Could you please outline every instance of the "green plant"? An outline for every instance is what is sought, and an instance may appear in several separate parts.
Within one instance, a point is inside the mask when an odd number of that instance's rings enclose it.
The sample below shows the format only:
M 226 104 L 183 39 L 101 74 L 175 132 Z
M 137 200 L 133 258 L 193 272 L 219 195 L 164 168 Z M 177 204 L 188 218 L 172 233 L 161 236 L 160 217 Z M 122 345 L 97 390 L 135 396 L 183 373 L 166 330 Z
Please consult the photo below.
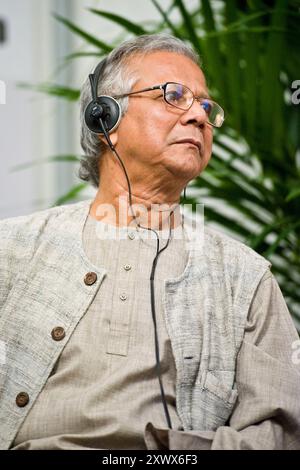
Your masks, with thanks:
M 139 25 L 118 15 L 91 8 L 90 13 L 121 25 L 124 31 L 122 39 L 130 35 L 167 31 L 192 44 L 202 57 L 203 67 L 212 96 L 221 103 L 226 112 L 225 126 L 215 132 L 213 156 L 207 170 L 189 185 L 187 203 L 205 202 L 205 215 L 209 223 L 220 226 L 250 246 L 270 260 L 295 321 L 300 325 L 300 292 L 298 288 L 300 280 L 300 162 L 300 106 L 293 105 L 289 97 L 293 80 L 300 78 L 300 54 L 299 3 L 295 0 L 229 0 L 225 1 L 199 0 L 199 5 L 192 9 L 187 7 L 188 1 L 170 0 L 170 8 L 165 12 L 156 0 L 149 0 L 160 13 L 161 21 Z M 66 19 L 56 15 L 56 19 L 61 22 L 74 33 L 82 37 L 92 50 L 76 52 L 68 56 L 66 60 L 73 60 L 78 57 L 94 55 L 100 57 L 108 53 L 113 48 L 86 32 Z M 52 85 L 41 85 L 40 90 L 71 100 L 77 100 L 79 91 Z M 85 185 L 79 185 L 67 192 L 56 204 L 79 195 Z M 172 19 L 175 12 L 177 20 Z

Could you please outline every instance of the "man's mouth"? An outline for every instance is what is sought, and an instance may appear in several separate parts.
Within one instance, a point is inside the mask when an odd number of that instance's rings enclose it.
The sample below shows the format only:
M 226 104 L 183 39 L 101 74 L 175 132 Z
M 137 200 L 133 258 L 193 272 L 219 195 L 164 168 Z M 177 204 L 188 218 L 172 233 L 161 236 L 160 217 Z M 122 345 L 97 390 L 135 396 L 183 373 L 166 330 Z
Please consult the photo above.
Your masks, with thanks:
M 200 154 L 202 153 L 202 145 L 200 141 L 196 139 L 192 138 L 187 138 L 174 142 L 177 144 L 189 144 L 197 148 Z

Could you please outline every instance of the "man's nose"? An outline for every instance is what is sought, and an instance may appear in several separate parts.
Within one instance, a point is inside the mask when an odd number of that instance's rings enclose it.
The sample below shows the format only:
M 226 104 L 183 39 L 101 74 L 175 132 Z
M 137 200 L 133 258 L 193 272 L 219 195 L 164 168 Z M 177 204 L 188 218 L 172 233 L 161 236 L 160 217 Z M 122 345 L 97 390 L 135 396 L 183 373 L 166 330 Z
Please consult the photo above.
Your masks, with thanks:
M 207 114 L 198 100 L 194 99 L 194 101 L 192 105 L 188 110 L 183 113 L 181 120 L 183 124 L 185 124 L 192 123 L 201 127 L 207 122 Z

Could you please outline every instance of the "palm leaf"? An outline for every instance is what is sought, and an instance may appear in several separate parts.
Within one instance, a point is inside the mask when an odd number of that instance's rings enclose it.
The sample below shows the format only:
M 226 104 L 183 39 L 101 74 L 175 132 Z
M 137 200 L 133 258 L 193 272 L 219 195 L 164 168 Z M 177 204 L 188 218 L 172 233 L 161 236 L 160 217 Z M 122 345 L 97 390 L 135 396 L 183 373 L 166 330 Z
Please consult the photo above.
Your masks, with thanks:
M 205 56 L 212 59 L 203 65 L 205 72 L 207 71 L 210 80 L 213 80 L 214 86 L 215 89 L 219 90 L 219 96 L 223 96 L 225 99 L 225 94 L 227 89 L 226 78 L 220 74 L 214 74 L 214 70 L 223 70 L 224 66 L 224 61 L 220 49 L 219 37 L 208 37 L 209 33 L 216 32 L 216 25 L 212 8 L 208 0 L 201 0 L 201 11 L 203 16 L 204 22 L 204 28 L 206 33 L 203 42 L 203 49 L 205 52 Z M 211 89 L 211 85 L 209 84 L 209 85 Z
M 186 35 L 190 40 L 197 52 L 200 53 L 201 51 L 200 43 L 200 39 L 196 34 L 192 19 L 189 14 L 182 0 L 174 0 L 174 4 L 179 10 L 182 16 L 184 28 L 185 28 Z
M 164 22 L 169 28 L 175 37 L 181 37 L 181 36 L 177 29 L 169 19 L 168 15 L 162 8 L 156 0 L 151 0 L 156 9 L 158 10 L 162 17 L 164 21 Z
M 102 41 L 86 32 L 67 19 L 57 14 L 53 14 L 53 15 L 58 21 L 62 23 L 70 30 L 77 35 L 83 38 L 86 42 L 91 44 L 97 47 L 105 53 L 109 53 L 112 49 L 113 48 Z
M 18 86 L 22 88 L 26 88 L 58 97 L 62 97 L 67 100 L 72 101 L 77 101 L 80 95 L 80 90 L 62 86 L 58 85 L 50 84 L 45 83 L 45 84 L 34 85 L 21 82 L 22 83 L 18 83 Z
M 28 163 L 17 165 L 13 167 L 10 168 L 10 172 L 13 172 L 22 170 L 30 168 L 33 166 L 40 165 L 45 163 L 62 162 L 78 163 L 80 161 L 80 157 L 79 156 L 71 155 L 58 155 L 56 156 L 52 156 L 42 160 L 35 160 Z
M 103 57 L 103 52 L 95 51 L 83 51 L 81 52 L 75 52 L 66 56 L 65 59 L 67 61 L 72 60 L 76 58 L 85 57 Z
M 65 203 L 75 199 L 79 194 L 81 192 L 85 189 L 86 189 L 87 185 L 86 183 L 82 183 L 72 187 L 69 191 L 62 196 L 57 199 L 53 204 L 52 207 L 59 205 L 61 205 Z
M 300 197 L 300 187 L 299 187 L 292 189 L 287 196 L 285 200 L 286 200 L 286 202 L 292 201 L 292 200 Z
M 285 27 L 286 16 L 281 14 L 281 9 L 287 6 L 287 0 L 276 0 L 275 8 L 271 16 L 271 27 L 273 28 L 268 34 L 266 50 L 263 67 L 263 80 L 260 92 L 260 100 L 262 112 L 260 114 L 260 124 L 263 130 L 260 141 L 262 148 L 267 151 L 272 148 L 274 153 L 273 157 L 280 158 L 280 153 L 282 150 L 282 131 L 281 120 L 277 118 L 281 111 L 282 93 L 279 81 L 279 77 L 281 68 L 281 63 L 283 59 L 284 43 L 284 34 L 277 34 L 273 29 Z
M 121 26 L 128 31 L 134 33 L 132 34 L 138 35 L 149 34 L 143 27 L 125 18 L 115 14 L 105 11 L 92 8 L 87 9 L 97 15 L 108 19 Z
M 240 50 L 240 42 L 236 40 L 236 38 L 231 35 L 224 35 L 224 45 L 227 50 L 226 57 L 227 55 L 226 74 L 228 78 L 226 85 L 228 90 L 227 105 L 230 113 L 234 118 L 234 126 L 237 131 L 241 131 L 241 117 L 240 98 L 236 91 L 241 88 L 240 67 L 240 59 L 241 55 Z M 234 0 L 228 0 L 225 4 L 225 25 L 229 25 L 233 23 L 237 20 L 237 11 Z

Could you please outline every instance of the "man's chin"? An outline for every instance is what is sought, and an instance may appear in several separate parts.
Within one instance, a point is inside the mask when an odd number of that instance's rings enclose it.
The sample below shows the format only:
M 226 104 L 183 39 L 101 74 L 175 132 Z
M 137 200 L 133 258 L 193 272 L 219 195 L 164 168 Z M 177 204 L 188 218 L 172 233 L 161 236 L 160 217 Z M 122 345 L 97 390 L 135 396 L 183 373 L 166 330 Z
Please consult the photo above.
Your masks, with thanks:
M 199 166 L 191 168 L 187 166 L 181 166 L 177 165 L 177 166 L 170 167 L 168 168 L 170 172 L 174 176 L 178 178 L 182 179 L 186 181 L 190 181 L 199 175 L 202 171 L 201 167 Z
M 187 178 L 191 179 L 198 175 L 198 174 L 202 172 L 203 168 L 204 167 L 203 162 L 198 156 L 197 160 L 195 157 L 191 158 L 190 156 L 184 155 L 185 156 L 178 157 L 174 165 L 174 170 L 178 173 L 183 175 Z

